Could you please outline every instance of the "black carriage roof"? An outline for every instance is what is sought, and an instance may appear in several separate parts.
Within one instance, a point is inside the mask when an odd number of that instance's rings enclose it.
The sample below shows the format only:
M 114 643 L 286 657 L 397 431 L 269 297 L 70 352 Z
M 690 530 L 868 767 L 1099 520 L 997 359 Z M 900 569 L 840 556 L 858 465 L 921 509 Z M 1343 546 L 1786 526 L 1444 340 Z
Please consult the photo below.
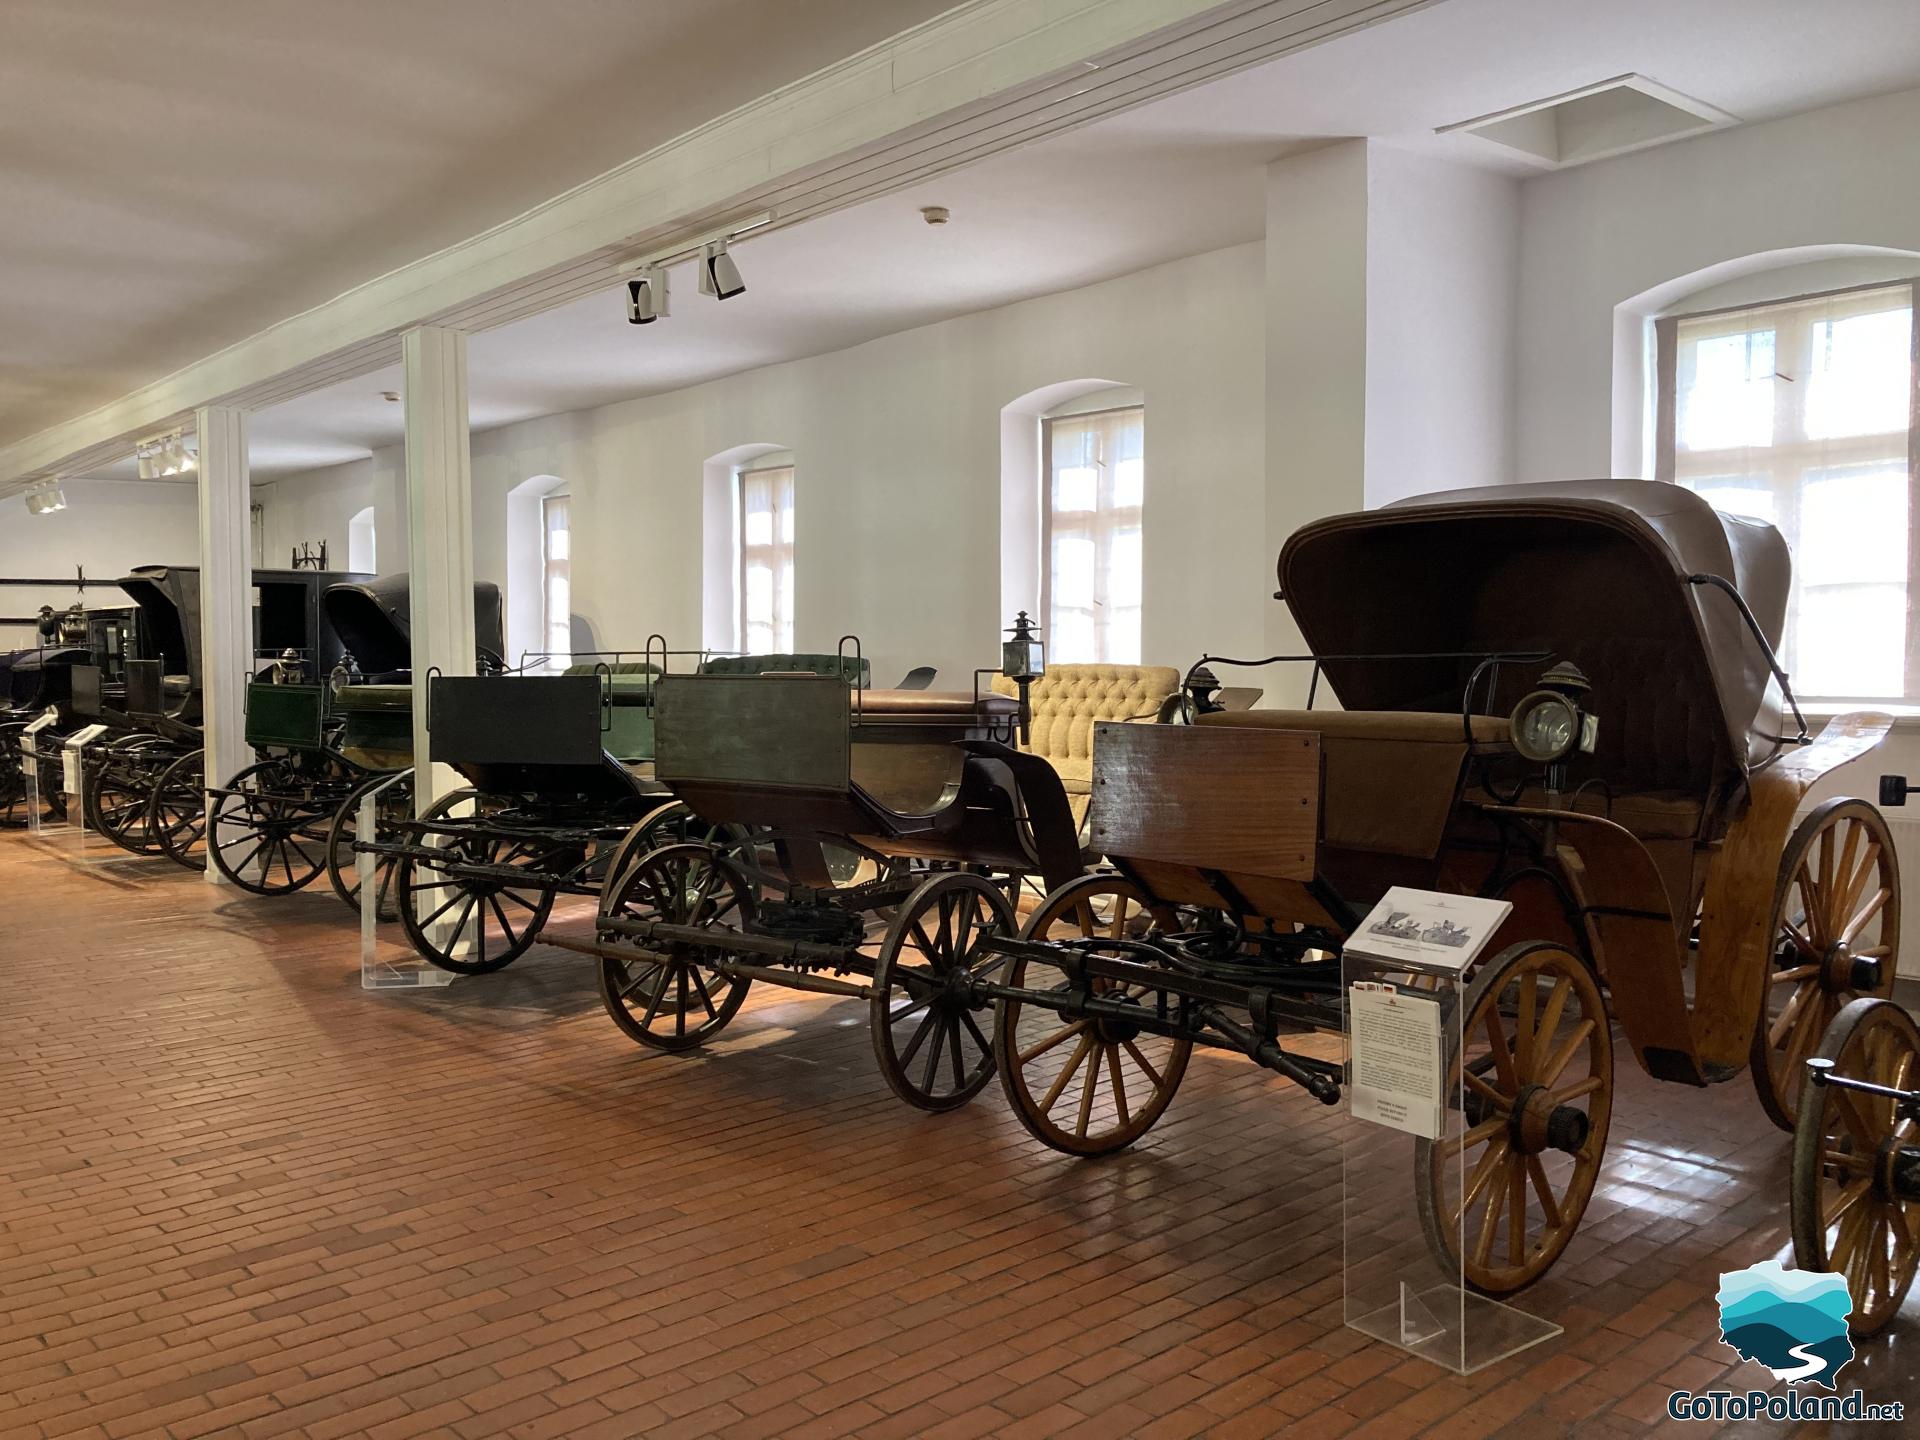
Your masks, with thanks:
M 360 583 L 337 584 L 328 588 L 322 600 L 326 618 L 364 673 L 374 674 L 410 669 L 411 660 L 409 575 L 395 574 Z M 489 581 L 473 584 L 476 648 L 497 656 L 504 652 L 501 594 L 498 586 Z
M 35 705 L 45 691 L 45 677 L 48 672 L 67 669 L 74 665 L 92 663 L 92 653 L 84 647 L 55 645 L 0 653 L 0 704 Z
M 198 567 L 139 566 L 118 582 L 140 610 L 164 674 L 188 676 L 190 690 L 197 693 L 201 684 L 199 657 L 200 635 L 200 588 Z
M 1715 587 L 1689 582 L 1696 574 L 1720 577 L 1736 586 L 1772 646 L 1780 645 L 1790 578 L 1790 555 L 1773 525 L 1717 513 L 1703 498 L 1677 485 L 1635 479 L 1490 486 L 1414 496 L 1376 511 L 1337 516 L 1309 524 L 1288 539 L 1279 559 L 1280 587 L 1313 652 L 1322 655 L 1451 650 L 1494 651 L 1548 650 L 1589 667 L 1593 656 L 1639 693 L 1612 697 L 1615 706 L 1638 705 L 1647 718 L 1658 709 L 1684 730 L 1671 744 L 1717 760 L 1693 768 L 1702 780 L 1756 764 L 1779 751 L 1780 699 L 1764 654 L 1729 596 Z M 1432 664 L 1335 663 L 1324 667 L 1329 683 L 1347 708 L 1391 710 L 1442 708 L 1449 676 Z

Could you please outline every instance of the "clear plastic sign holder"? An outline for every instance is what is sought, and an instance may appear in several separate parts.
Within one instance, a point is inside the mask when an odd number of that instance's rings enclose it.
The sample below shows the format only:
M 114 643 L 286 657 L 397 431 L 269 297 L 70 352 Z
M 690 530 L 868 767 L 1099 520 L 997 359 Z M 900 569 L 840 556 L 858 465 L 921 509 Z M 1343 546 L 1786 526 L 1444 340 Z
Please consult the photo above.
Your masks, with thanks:
M 378 874 L 374 855 L 360 850 L 355 857 L 359 902 L 362 987 L 368 990 L 439 988 L 448 985 L 457 977 L 421 958 L 402 937 L 382 939 L 381 925 L 398 919 L 395 907 L 403 901 L 392 890 L 393 870 L 383 878 Z M 380 785 L 369 788 L 359 799 L 355 833 L 358 842 L 378 837 L 381 800 L 391 788 L 412 779 L 413 771 L 400 771 Z M 398 930 L 397 925 L 388 924 L 390 935 Z M 415 902 L 425 906 L 425 897 Z
M 1353 1329 L 1459 1374 L 1469 1374 L 1560 1334 L 1561 1327 L 1476 1291 L 1467 1282 L 1466 1257 L 1491 1253 L 1490 1239 L 1509 1245 L 1508 1217 L 1497 1213 L 1490 1223 L 1485 1174 L 1469 1173 L 1467 1131 L 1487 1120 L 1485 1103 L 1467 1079 L 1477 1063 L 1463 1030 L 1469 984 L 1461 969 L 1403 958 L 1381 958 L 1349 951 L 1342 957 L 1343 1021 L 1348 1043 L 1348 1132 L 1343 1151 L 1344 1322 Z M 1464 1205 L 1465 1186 L 1477 1184 L 1482 1188 Z M 1487 1148 L 1482 1140 L 1472 1147 L 1481 1158 Z
M 26 792 L 27 815 L 26 823 L 29 833 L 39 837 L 46 828 L 44 817 L 46 808 L 40 782 L 41 776 L 42 746 L 46 746 L 50 752 L 58 743 L 54 739 L 41 739 L 44 732 L 56 722 L 57 715 L 51 711 L 38 717 L 23 728 L 20 740 L 20 761 Z

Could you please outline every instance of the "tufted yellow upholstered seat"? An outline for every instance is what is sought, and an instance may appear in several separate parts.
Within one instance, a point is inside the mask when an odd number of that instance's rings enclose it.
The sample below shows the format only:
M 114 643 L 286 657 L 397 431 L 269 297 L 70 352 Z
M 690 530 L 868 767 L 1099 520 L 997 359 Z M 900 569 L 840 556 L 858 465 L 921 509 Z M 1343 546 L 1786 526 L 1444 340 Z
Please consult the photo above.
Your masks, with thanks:
M 1178 692 L 1181 674 L 1172 667 L 1099 664 L 1054 664 L 1031 688 L 1032 719 L 1029 749 L 1049 761 L 1060 775 L 1077 819 L 1084 816 L 1091 785 L 1093 727 L 1097 721 L 1154 721 L 1166 700 Z M 1004 677 L 996 677 L 992 685 L 1000 694 L 1017 694 L 1017 687 Z

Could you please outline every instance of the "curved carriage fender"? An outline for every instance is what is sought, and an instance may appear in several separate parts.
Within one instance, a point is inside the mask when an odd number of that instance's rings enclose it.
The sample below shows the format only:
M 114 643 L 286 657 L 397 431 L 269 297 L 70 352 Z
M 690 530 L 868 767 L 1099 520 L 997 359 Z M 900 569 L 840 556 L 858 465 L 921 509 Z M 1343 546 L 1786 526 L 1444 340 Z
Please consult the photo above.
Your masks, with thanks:
M 1608 988 L 1611 1009 L 1643 1069 L 1661 1079 L 1697 1085 L 1708 1083 L 1696 1054 L 1685 989 L 1682 941 L 1666 888 L 1652 855 L 1631 831 L 1604 817 L 1548 808 L 1487 806 L 1487 810 L 1555 825 L 1555 856 L 1581 910 L 1590 952 Z
M 1011 773 L 1028 822 L 1030 843 L 1049 893 L 1085 873 L 1076 823 L 1059 774 L 1047 759 L 992 740 L 964 740 L 955 743 L 970 756 L 968 763 L 983 759 L 1003 765 Z
M 1759 1020 L 1772 947 L 1768 929 L 1786 846 L 1800 802 L 1815 782 L 1834 769 L 1876 749 L 1892 726 L 1892 716 L 1864 711 L 1836 716 L 1810 744 L 1783 752 L 1778 760 L 1750 775 L 1748 809 L 1733 825 L 1710 867 L 1704 893 L 1697 964 L 1694 1031 L 1702 1064 L 1738 1070 L 1747 1064 L 1754 1028 Z

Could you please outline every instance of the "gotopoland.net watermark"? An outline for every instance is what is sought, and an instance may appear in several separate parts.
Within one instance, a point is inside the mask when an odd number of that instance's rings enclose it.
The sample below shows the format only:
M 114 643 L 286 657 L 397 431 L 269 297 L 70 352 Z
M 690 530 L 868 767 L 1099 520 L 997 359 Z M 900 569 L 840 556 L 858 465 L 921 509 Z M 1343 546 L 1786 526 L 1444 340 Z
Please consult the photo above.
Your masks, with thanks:
M 1903 1421 L 1904 1405 L 1900 1402 L 1869 1402 L 1857 1388 L 1849 1395 L 1804 1395 L 1792 1390 L 1780 1395 L 1758 1390 L 1745 1391 L 1713 1390 L 1698 1393 L 1682 1390 L 1671 1393 L 1666 1408 L 1670 1419 L 1720 1422 L 1762 1419 L 1799 1422 L 1820 1421 Z

